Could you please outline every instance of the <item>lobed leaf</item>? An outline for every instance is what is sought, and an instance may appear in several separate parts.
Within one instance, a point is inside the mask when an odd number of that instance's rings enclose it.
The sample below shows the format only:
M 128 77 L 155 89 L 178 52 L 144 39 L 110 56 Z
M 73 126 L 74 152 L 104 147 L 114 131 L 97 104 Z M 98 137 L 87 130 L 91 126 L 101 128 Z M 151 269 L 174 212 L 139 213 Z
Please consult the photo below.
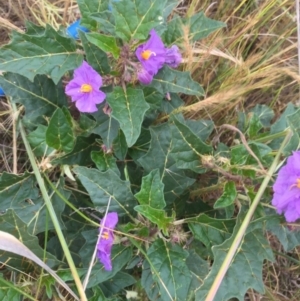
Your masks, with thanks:
M 220 245 L 222 243 L 231 236 L 235 225 L 235 220 L 231 219 L 216 219 L 209 216 L 205 214 L 200 214 L 199 216 L 186 219 L 187 224 L 188 223 L 189 227 L 196 239 L 200 241 L 209 249 L 216 245 Z
M 202 87 L 197 82 L 193 81 L 191 77 L 190 72 L 184 72 L 175 70 L 168 67 L 164 66 L 158 73 L 154 78 L 150 85 L 150 86 L 156 88 L 160 93 L 164 94 L 173 92 L 174 93 L 183 93 L 188 95 L 192 95 L 199 96 L 204 95 L 204 91 Z
M 111 7 L 113 7 L 112 12 L 115 18 L 115 27 L 116 35 L 125 41 L 129 41 L 133 39 L 138 39 L 142 40 L 147 38 L 149 34 L 150 30 L 161 24 L 164 20 L 163 16 L 163 12 L 166 4 L 166 0 L 131 0 L 127 1 L 113 2 Z
M 106 208 L 109 197 L 111 200 L 110 211 L 114 211 L 119 213 L 121 215 L 127 214 L 130 215 L 133 213 L 133 208 L 136 204 L 136 202 L 130 188 L 129 182 L 122 181 L 116 173 L 111 170 L 107 170 L 106 172 L 101 172 L 93 168 L 79 167 L 72 169 L 77 175 L 82 184 L 85 188 L 89 194 L 91 199 L 95 206 L 102 210 Z
M 153 169 L 148 175 L 143 177 L 142 181 L 141 190 L 137 193 L 135 195 L 141 205 L 148 205 L 156 209 L 163 209 L 166 205 L 166 204 L 164 200 L 163 189 L 164 191 L 164 185 L 161 181 L 160 175 L 158 169 Z
M 126 247 L 121 245 L 113 246 L 112 251 L 111 257 L 112 261 L 112 271 L 105 271 L 103 265 L 98 261 L 93 267 L 88 285 L 86 286 L 89 288 L 96 286 L 100 283 L 106 284 L 106 281 L 113 279 L 122 269 L 128 262 L 132 257 L 132 250 L 130 247 Z M 95 244 L 90 244 L 88 242 L 84 245 L 85 249 L 89 244 L 89 250 L 93 251 Z M 93 254 L 90 251 L 90 255 L 88 255 L 89 260 Z M 87 252 L 81 253 L 82 255 L 87 256 Z M 130 280 L 133 278 L 129 278 Z
M 108 9 L 108 6 L 109 0 L 77 0 L 77 3 L 81 13 L 81 25 L 90 28 L 96 28 L 97 24 L 94 20 L 90 18 L 91 14 L 103 11 Z
M 190 255 L 187 251 L 182 249 L 179 245 L 172 245 L 171 243 L 167 243 L 161 239 L 157 239 L 148 250 L 147 253 L 150 263 L 144 264 L 142 275 L 142 284 L 150 300 L 168 301 L 169 300 L 186 301 L 192 277 L 190 272 L 186 264 L 186 258 Z
M 101 74 L 101 75 L 109 73 L 111 68 L 110 67 L 108 59 L 107 54 L 89 41 L 86 36 L 87 34 L 81 31 L 79 31 L 79 36 L 81 40 L 86 56 L 86 60 L 93 68 L 95 70 Z
M 171 155 L 171 150 L 173 143 L 171 132 L 171 128 L 167 123 L 154 127 L 150 127 L 151 139 L 150 145 L 149 149 L 145 155 L 138 159 L 138 162 L 142 165 L 144 169 L 146 174 L 151 172 L 154 166 L 158 168 L 161 176 L 161 180 L 165 186 L 164 187 L 164 197 L 167 204 L 173 203 L 175 199 L 183 193 L 186 189 L 188 187 L 193 184 L 195 180 L 188 177 L 185 172 L 177 167 L 174 159 Z
M 38 75 L 34 78 L 34 82 L 29 81 L 27 78 L 17 74 L 7 73 L 0 77 L 0 85 L 4 90 L 6 94 L 11 97 L 11 101 L 15 103 L 22 103 L 25 107 L 25 111 L 24 122 L 31 127 L 35 127 L 39 124 L 46 124 L 46 117 L 51 117 L 54 111 L 59 107 L 66 106 L 67 101 L 61 81 L 56 86 L 51 79 L 44 75 Z
M 83 57 L 81 54 L 77 53 L 75 42 L 73 39 L 62 36 L 49 25 L 47 25 L 43 32 L 32 35 L 13 32 L 11 42 L 1 48 L 0 57 L 0 70 L 3 72 L 11 72 L 19 74 L 28 78 L 31 82 L 37 74 L 44 74 L 50 77 L 56 85 L 61 78 L 67 71 L 75 69 L 82 63 Z
M 111 115 L 119 122 L 126 139 L 128 147 L 132 146 L 137 140 L 141 132 L 141 126 L 144 118 L 145 112 L 149 109 L 149 105 L 145 102 L 143 91 L 139 89 L 127 88 L 125 92 L 121 87 L 115 87 L 112 93 L 107 94 L 107 101 L 112 109 Z
M 262 230 L 264 225 L 259 221 L 254 221 L 249 226 L 240 247 L 238 249 L 221 284 L 215 297 L 215 300 L 224 301 L 230 300 L 232 298 L 236 298 L 240 301 L 244 300 L 246 292 L 250 289 L 253 289 L 262 294 L 264 293 L 264 285 L 262 277 L 262 267 L 265 259 L 272 261 L 273 259 L 273 254 L 268 241 L 264 236 Z M 221 266 L 239 228 L 240 227 L 243 216 L 240 215 L 232 236 L 219 246 L 215 246 L 212 248 L 214 255 L 214 262 L 210 272 L 203 284 L 196 292 L 195 296 L 197 300 L 201 301 L 205 299 L 210 288 Z
M 173 221 L 175 220 L 175 216 L 168 217 L 166 212 L 163 210 L 154 208 L 149 205 L 139 205 L 134 207 L 134 210 L 138 212 L 144 216 L 150 221 L 158 226 L 159 229 L 163 231 L 164 235 L 168 236 L 168 228 Z
M 214 208 L 224 208 L 229 206 L 233 204 L 237 196 L 237 192 L 236 190 L 235 183 L 231 181 L 230 181 L 226 183 L 224 189 L 222 196 L 218 199 L 217 200 L 214 205 Z
M 202 155 L 210 153 L 212 151 L 212 147 L 204 143 L 192 130 L 185 122 L 181 115 L 172 115 L 170 121 L 174 123 L 175 126 L 172 127 L 172 138 L 173 142 L 171 152 L 172 157 L 176 160 L 176 164 L 178 168 L 185 169 L 189 169 L 198 173 L 203 172 L 203 168 L 200 163 Z
M 102 139 L 104 145 L 109 149 L 112 147 L 114 139 L 117 137 L 119 132 L 120 128 L 119 122 L 113 118 L 112 119 L 112 114 L 107 115 L 106 113 L 105 115 L 101 106 L 98 111 L 91 115 L 95 118 L 96 122 L 95 126 L 89 131 L 92 133 L 98 134 Z
M 69 123 L 69 118 L 65 115 L 69 113 L 68 111 L 64 112 L 61 108 L 57 108 L 50 120 L 46 133 L 46 142 L 49 146 L 54 148 L 57 150 L 62 150 L 66 153 L 70 152 L 74 146 L 75 138 L 72 127 L 72 124 Z
M 116 158 L 111 154 L 107 154 L 105 153 L 101 150 L 102 151 L 92 151 L 91 153 L 91 157 L 96 166 L 101 172 L 106 172 L 104 171 L 110 170 L 114 171 L 116 174 L 120 176 L 120 172 L 117 166 L 116 162 Z
M 189 27 L 189 39 L 194 42 L 198 40 L 202 39 L 208 36 L 208 35 L 216 30 L 226 26 L 226 24 L 222 22 L 214 20 L 211 19 L 206 17 L 203 12 L 199 12 L 191 17 L 192 18 L 187 18 L 184 20 L 185 26 Z
M 96 137 L 96 135 L 92 135 L 88 137 L 78 136 L 76 140 L 75 145 L 72 151 L 65 155 L 52 161 L 54 164 L 61 163 L 59 164 L 74 165 L 74 164 L 81 165 L 87 165 L 92 163 L 93 162 L 90 155 L 92 151 L 97 150 L 99 150 L 99 146 L 97 142 L 95 141 Z
M 46 156 L 50 155 L 54 150 L 54 148 L 49 147 L 46 142 L 46 135 L 47 127 L 42 125 L 39 125 L 36 129 L 28 134 L 27 137 L 28 140 L 35 155 L 39 157 Z
M 5 214 L 0 215 L 0 231 L 5 232 L 14 236 L 26 246 L 33 253 L 39 258 L 43 258 L 45 263 L 50 267 L 59 264 L 58 260 L 51 254 L 46 252 L 40 247 L 39 242 L 37 237 L 29 234 L 27 226 L 15 213 L 14 210 L 8 209 Z M 13 252 L 11 250 L 3 249 L 5 252 L 0 252 L 1 261 L 5 262 L 6 260 L 10 259 L 9 264 L 14 267 L 21 269 L 28 267 L 29 263 L 23 260 L 18 256 L 12 256 L 12 254 L 6 252 Z
M 116 59 L 119 57 L 120 53 L 120 49 L 117 45 L 116 39 L 114 37 L 97 33 L 93 32 L 95 33 L 86 33 L 85 35 L 88 41 L 93 44 L 97 46 L 100 49 L 105 52 L 110 52 L 114 57 Z

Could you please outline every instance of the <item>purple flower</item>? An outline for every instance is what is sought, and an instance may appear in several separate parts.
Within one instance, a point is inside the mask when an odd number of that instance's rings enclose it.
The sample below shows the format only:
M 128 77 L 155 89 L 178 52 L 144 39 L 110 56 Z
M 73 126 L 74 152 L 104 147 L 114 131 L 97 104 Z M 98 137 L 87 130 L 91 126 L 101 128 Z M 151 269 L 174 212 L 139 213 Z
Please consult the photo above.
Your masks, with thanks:
M 76 106 L 80 112 L 85 112 L 90 113 L 95 112 L 98 110 L 95 104 L 99 104 L 103 102 L 106 96 L 104 92 L 100 91 L 99 89 L 102 85 L 102 78 L 87 62 L 83 61 L 82 65 L 78 68 L 74 70 L 74 78 L 66 85 L 65 89 L 65 93 L 70 96 L 73 102 L 76 102 Z
M 276 180 L 273 186 L 274 194 L 273 196 L 272 205 L 276 207 L 278 213 L 280 214 L 284 213 L 285 217 L 288 222 L 293 222 L 300 218 L 300 151 L 295 151 L 287 160 L 286 165 L 281 168 L 279 172 Z
M 143 84 L 146 85 L 150 84 L 153 78 L 153 74 L 152 74 L 142 67 L 140 67 L 142 68 L 138 70 L 138 75 L 137 73 L 139 81 Z
M 175 45 L 174 45 L 170 47 L 172 48 L 167 48 L 166 53 L 166 57 L 165 64 L 173 68 L 179 67 L 178 66 L 182 61 L 182 57 L 180 51 L 179 53 L 179 48 Z
M 161 39 L 155 31 L 153 28 L 150 32 L 150 38 L 146 43 L 139 45 L 135 52 L 137 57 L 141 63 L 144 69 L 149 73 L 154 75 L 157 74 L 158 70 L 163 67 L 166 57 L 166 49 Z
M 114 229 L 118 221 L 118 216 L 116 212 L 112 212 L 105 215 L 107 216 L 102 219 L 100 226 L 100 232 L 102 227 L 103 227 L 102 234 L 97 246 L 98 251 L 97 254 L 98 258 L 100 261 L 104 266 L 105 270 L 109 270 L 108 271 L 112 270 L 112 265 L 110 255 L 111 257 L 111 251 L 114 239 L 113 229 Z

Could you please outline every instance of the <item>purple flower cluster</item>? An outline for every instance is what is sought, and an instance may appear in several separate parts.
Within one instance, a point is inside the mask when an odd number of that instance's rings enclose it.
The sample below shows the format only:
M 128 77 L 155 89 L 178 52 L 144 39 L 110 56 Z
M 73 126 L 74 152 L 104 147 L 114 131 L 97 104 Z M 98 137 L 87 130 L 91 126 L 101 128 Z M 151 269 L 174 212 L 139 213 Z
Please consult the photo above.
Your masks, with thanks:
M 118 222 L 118 216 L 116 212 L 111 212 L 106 215 L 102 220 L 100 226 L 100 232 L 102 227 L 103 228 L 101 237 L 99 240 L 97 247 L 97 256 L 100 261 L 104 266 L 105 270 L 109 271 L 112 270 L 111 255 L 111 251 L 114 240 L 114 235 L 113 230 Z
M 287 160 L 286 165 L 281 168 L 279 172 L 276 180 L 273 186 L 274 193 L 272 201 L 272 204 L 276 209 L 279 214 L 285 213 L 284 214 L 287 222 L 294 222 L 300 218 L 300 151 L 295 151 Z
M 66 85 L 65 89 L 65 93 L 70 96 L 73 102 L 76 102 L 76 106 L 80 112 L 94 113 L 98 110 L 95 104 L 99 104 L 103 102 L 106 96 L 104 92 L 100 91 L 99 89 L 102 85 L 102 78 L 87 62 L 83 61 L 82 65 L 78 68 L 74 70 L 74 78 Z
M 138 72 L 138 78 L 140 82 L 146 85 L 151 83 L 153 78 L 163 66 L 164 64 L 168 65 L 173 68 L 179 67 L 177 66 L 182 62 L 182 57 L 177 46 L 175 44 L 170 48 L 166 48 L 163 43 L 161 39 L 155 31 L 153 28 L 150 32 L 150 36 L 149 40 L 145 43 L 138 46 L 136 50 L 136 55 L 141 64 L 141 68 Z
M 176 44 L 169 48 L 165 47 L 161 39 L 153 28 L 150 32 L 150 37 L 147 42 L 138 46 L 135 53 L 140 63 L 138 70 L 138 78 L 140 82 L 146 85 L 151 83 L 154 77 L 165 64 L 175 69 L 182 61 L 182 57 Z M 87 113 L 92 113 L 97 111 L 98 109 L 96 105 L 102 103 L 106 97 L 105 93 L 99 90 L 102 85 L 102 78 L 87 62 L 83 61 L 82 65 L 78 68 L 74 70 L 74 78 L 66 85 L 65 92 L 73 101 L 80 112 Z M 78 28 L 80 20 L 75 24 Z

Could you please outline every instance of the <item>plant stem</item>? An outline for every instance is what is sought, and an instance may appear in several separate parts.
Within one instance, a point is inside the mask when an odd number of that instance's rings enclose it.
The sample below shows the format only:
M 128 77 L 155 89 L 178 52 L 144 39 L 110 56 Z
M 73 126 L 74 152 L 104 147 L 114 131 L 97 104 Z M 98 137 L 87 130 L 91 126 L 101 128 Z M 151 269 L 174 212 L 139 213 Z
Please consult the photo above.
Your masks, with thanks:
M 259 202 L 274 172 L 275 172 L 280 159 L 280 156 L 285 146 L 288 142 L 293 132 L 289 131 L 286 136 L 273 162 L 256 195 L 247 213 L 241 226 L 240 227 L 232 244 L 212 285 L 205 300 L 206 301 L 213 301 L 217 292 L 226 273 L 236 252 L 239 247 L 242 240 L 249 224 Z
M 36 162 L 33 152 L 29 143 L 26 137 L 26 133 L 21 121 L 20 119 L 19 123 L 19 127 L 22 138 L 33 170 L 38 184 L 44 200 L 47 208 L 55 229 L 63 250 L 68 263 L 75 282 L 77 288 L 80 296 L 81 301 L 88 301 L 86 296 L 80 279 L 69 249 L 63 234 L 61 230 L 60 225 L 53 207 L 44 182 Z M 14 113 L 17 113 L 17 109 L 16 105 L 12 102 L 12 106 Z
M 49 185 L 66 205 L 68 205 L 73 211 L 79 215 L 88 222 L 92 224 L 94 226 L 99 227 L 98 223 L 97 223 L 93 221 L 84 214 L 69 201 L 64 197 L 62 193 L 57 189 L 46 175 L 44 177 L 47 182 Z

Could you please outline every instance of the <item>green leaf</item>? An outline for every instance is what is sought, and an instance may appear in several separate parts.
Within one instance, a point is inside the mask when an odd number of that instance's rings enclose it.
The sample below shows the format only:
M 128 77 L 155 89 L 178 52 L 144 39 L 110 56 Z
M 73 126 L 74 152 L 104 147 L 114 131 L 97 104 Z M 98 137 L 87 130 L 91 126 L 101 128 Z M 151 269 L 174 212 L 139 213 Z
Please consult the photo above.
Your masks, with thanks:
M 147 38 L 150 30 L 161 24 L 164 19 L 162 13 L 164 9 L 166 4 L 166 0 L 131 0 L 127 1 L 113 2 L 112 5 L 112 12 L 115 18 L 116 33 L 122 40 L 129 41 L 133 39 L 138 39 L 142 40 Z
M 93 32 L 95 33 L 86 33 L 85 35 L 86 37 L 89 42 L 95 45 L 103 51 L 106 52 L 111 52 L 115 59 L 116 59 L 119 57 L 120 53 L 120 49 L 117 45 L 116 39 L 114 37 L 101 34 L 97 33 Z
M 45 27 L 41 26 L 39 26 L 27 20 L 25 20 L 26 35 L 27 34 L 32 36 L 33 35 L 42 35 L 44 33 L 45 29 Z
M 79 36 L 81 40 L 86 56 L 86 59 L 89 64 L 93 67 L 93 69 L 100 73 L 101 75 L 110 73 L 110 67 L 107 55 L 106 53 L 90 42 L 89 42 L 87 38 L 86 33 L 79 31 Z
M 92 288 L 93 292 L 93 296 L 88 299 L 91 301 L 113 301 L 113 300 L 106 298 L 104 294 L 100 288 L 99 286 L 95 286 Z
M 160 170 L 161 179 L 165 186 L 164 190 L 164 194 L 165 200 L 167 204 L 172 204 L 176 198 L 182 194 L 189 186 L 193 184 L 195 180 L 188 177 L 185 172 L 177 167 L 175 161 L 171 155 L 170 155 L 173 142 L 171 132 L 171 128 L 167 123 L 154 127 L 150 127 L 151 139 L 150 146 L 148 152 L 142 157 L 137 161 L 142 165 L 144 169 L 146 174 L 150 173 L 153 169 L 153 165 Z
M 75 139 L 72 127 L 69 123 L 68 119 L 62 110 L 59 107 L 54 113 L 50 120 L 48 128 L 46 132 L 46 142 L 49 146 L 54 148 L 57 150 L 62 150 L 67 153 L 73 149 L 74 145 L 74 141 Z
M 103 172 L 109 170 L 109 169 L 113 171 L 118 175 L 120 176 L 120 172 L 117 166 L 116 162 L 116 158 L 114 158 L 112 154 L 107 154 L 102 151 L 92 151 L 91 153 L 91 157 L 94 162 L 99 170 Z
M 2 200 L 1 205 L 1 211 L 4 211 L 10 208 L 14 208 L 13 206 L 21 204 L 26 204 L 24 200 L 30 199 L 36 199 L 39 193 L 36 185 L 36 181 L 35 176 L 29 173 L 25 173 L 21 175 L 10 174 L 5 172 L 4 171 L 0 178 L 0 199 Z
M 135 196 L 138 200 L 141 206 L 142 205 L 148 205 L 156 209 L 163 209 L 166 205 L 165 201 L 164 200 L 163 189 L 164 191 L 164 185 L 161 181 L 160 175 L 158 169 L 153 169 L 148 175 L 143 177 L 141 189 Z
M 187 125 L 197 137 L 198 136 L 200 139 L 204 141 L 207 140 L 214 129 L 214 122 L 210 120 L 203 120 L 205 119 L 195 120 L 194 120 L 189 119 L 185 120 L 186 127 Z
M 109 197 L 111 200 L 110 211 L 114 211 L 120 214 L 127 214 L 134 213 L 133 208 L 136 204 L 136 202 L 130 188 L 130 183 L 121 180 L 118 175 L 111 170 L 105 172 L 101 172 L 95 169 L 83 167 L 77 167 L 72 170 L 77 174 L 79 179 L 89 194 L 91 199 L 95 206 L 100 208 L 101 210 L 105 210 Z
M 147 253 L 149 260 L 149 264 L 144 264 L 144 268 L 142 272 L 142 285 L 145 289 L 150 300 L 156 300 L 163 301 L 168 300 L 186 301 L 191 281 L 191 274 L 186 264 L 186 258 L 190 255 L 187 251 L 182 249 L 179 245 L 168 243 L 159 238 L 152 244 Z
M 158 73 L 154 78 L 150 85 L 159 91 L 160 93 L 165 94 L 169 92 L 178 93 L 183 93 L 188 95 L 192 95 L 199 96 L 204 95 L 204 91 L 202 87 L 197 82 L 193 81 L 191 77 L 190 72 L 184 72 L 175 70 L 168 67 L 164 66 Z
M 56 86 L 53 81 L 45 76 L 36 76 L 33 83 L 24 77 L 16 74 L 6 73 L 4 76 L 0 76 L 0 85 L 5 91 L 6 95 L 10 96 L 12 101 L 15 103 L 22 103 L 25 107 L 25 114 L 24 121 L 32 127 L 36 127 L 40 123 L 46 123 L 45 117 L 50 117 L 58 107 L 66 106 L 67 102 L 63 87 L 61 82 Z
M 232 298 L 236 298 L 240 301 L 244 300 L 246 292 L 250 289 L 253 289 L 262 295 L 264 292 L 264 283 L 262 277 L 262 267 L 265 259 L 272 261 L 274 260 L 270 245 L 263 233 L 263 223 L 259 221 L 255 221 L 250 224 L 239 248 L 232 261 L 226 274 L 223 279 L 215 297 L 215 300 L 222 301 L 226 301 Z M 219 246 L 213 246 L 214 262 L 211 269 L 202 286 L 197 290 L 195 299 L 201 301 L 205 299 L 210 288 L 223 262 L 228 251 L 232 244 L 236 234 L 240 227 L 244 215 L 240 214 L 240 215 L 232 236 Z
M 101 31 L 106 34 L 111 34 L 109 35 L 115 36 L 115 20 L 113 14 L 109 11 L 103 11 L 96 13 L 92 13 L 90 16 L 90 18 L 96 21 L 100 24 Z
M 114 276 L 110 279 L 111 280 L 106 281 L 100 285 L 102 288 L 103 292 L 107 295 L 116 294 L 126 287 L 131 286 L 136 283 L 136 281 L 134 277 L 127 273 L 120 271 Z
M 91 288 L 97 285 L 98 284 L 111 279 L 116 276 L 118 271 L 119 271 L 125 266 L 132 256 L 132 251 L 130 248 L 122 246 L 113 247 L 111 259 L 112 257 L 112 266 L 113 270 L 111 271 L 105 271 L 102 265 L 99 263 L 93 266 L 93 269 L 88 283 L 87 288 Z M 132 280 L 131 276 L 129 279 Z M 107 300 L 106 298 L 105 301 Z
M 162 38 L 164 42 L 168 45 L 174 44 L 178 44 L 182 42 L 183 36 L 184 36 L 183 27 L 184 26 L 182 18 L 180 16 L 176 16 L 170 20 L 171 21 L 167 23 L 167 30 L 163 33 Z
M 105 114 L 102 109 L 102 107 L 100 107 L 98 111 L 92 115 L 96 119 L 96 123 L 95 127 L 91 130 L 91 134 L 92 133 L 98 134 L 102 139 L 104 145 L 109 149 L 111 148 L 114 140 L 118 135 L 119 130 L 120 126 L 118 121 L 113 118 L 111 114 L 109 115 Z
M 168 217 L 165 211 L 161 209 L 157 209 L 152 207 L 149 205 L 139 205 L 134 207 L 134 210 L 138 212 L 144 216 L 153 223 L 157 225 L 159 229 L 163 231 L 164 235 L 168 236 L 168 228 L 173 221 L 174 223 L 175 217 L 175 215 L 171 216 L 173 217 Z
M 170 15 L 174 8 L 175 8 L 179 5 L 178 0 L 167 0 L 166 2 L 166 6 L 164 8 L 163 13 L 165 20 Z
M 150 110 L 158 110 L 161 106 L 164 96 L 163 94 L 159 93 L 156 89 L 149 87 L 144 87 L 143 90 L 144 96 L 146 101 L 149 105 L 150 106 Z
M 218 29 L 226 26 L 226 24 L 222 22 L 213 20 L 209 18 L 206 17 L 203 12 L 199 12 L 190 18 L 184 20 L 185 25 L 189 27 L 189 39 L 194 42 L 195 41 L 202 39 L 206 37 L 211 33 Z
M 137 140 L 139 136 L 141 131 L 141 126 L 144 118 L 145 112 L 149 109 L 149 105 L 146 102 L 144 98 L 143 91 L 138 89 L 128 88 L 124 91 L 121 87 L 115 87 L 112 93 L 107 94 L 107 101 L 112 109 L 112 117 L 119 121 L 122 130 L 126 138 L 127 143 L 129 147 L 133 145 Z
M 124 161 L 128 150 L 126 139 L 123 132 L 119 129 L 117 137 L 114 139 L 113 146 L 113 151 L 115 156 L 120 160 Z
M 90 156 L 91 152 L 95 150 L 99 150 L 99 146 L 97 142 L 94 140 L 96 140 L 96 136 L 94 135 L 90 135 L 92 136 L 86 137 L 78 136 L 76 140 L 75 145 L 72 151 L 69 153 L 57 159 L 53 160 L 53 164 L 58 164 L 75 165 L 73 164 L 82 165 L 88 165 L 92 163 L 93 162 Z
M 189 296 L 194 296 L 195 292 L 203 282 L 209 271 L 209 267 L 207 261 L 206 261 L 199 256 L 195 249 L 192 249 L 188 250 L 189 254 L 188 258 L 186 260 L 187 267 L 188 267 L 192 276 L 192 280 L 189 289 Z M 190 298 L 186 300 L 194 300 L 196 299 Z
M 263 126 L 264 127 L 270 127 L 271 125 L 271 121 L 274 117 L 274 113 L 272 109 L 268 106 L 264 105 L 256 105 L 250 112 L 256 115 Z
M 165 114 L 169 115 L 176 109 L 184 105 L 184 103 L 182 99 L 181 99 L 177 93 L 170 93 L 170 100 L 165 99 L 162 103 L 162 105 L 160 109 L 161 112 Z
M 8 233 L 14 236 L 19 240 L 26 246 L 38 257 L 44 261 L 50 268 L 59 263 L 56 258 L 52 255 L 46 252 L 40 247 L 39 242 L 37 237 L 32 235 L 28 233 L 27 225 L 17 216 L 13 210 L 8 209 L 5 214 L 0 214 L 0 230 L 4 232 Z M 12 253 L 4 252 L 0 250 L 1 261 L 5 262 L 5 261 L 9 259 L 9 265 L 18 268 L 18 270 L 26 270 L 32 263 L 24 260 L 24 258 L 16 255 L 12 255 Z
M 237 192 L 236 190 L 235 183 L 230 181 L 226 183 L 224 189 L 222 196 L 215 202 L 214 207 L 215 209 L 220 208 L 224 208 L 229 206 L 233 204 L 237 196 Z
M 232 148 L 231 153 L 231 161 L 232 165 L 246 165 L 250 169 L 241 169 L 237 168 L 235 172 L 254 178 L 256 174 L 256 169 L 261 167 L 254 167 L 259 165 L 256 160 L 243 145 L 237 145 Z M 255 154 L 262 164 L 270 165 L 273 160 L 271 153 L 271 148 L 264 144 L 255 142 L 249 142 L 249 146 L 253 152 Z
M 109 0 L 77 0 L 77 3 L 79 7 L 81 14 L 81 25 L 90 28 L 96 28 L 97 25 L 95 21 L 90 18 L 90 15 L 94 13 L 100 12 L 108 9 L 108 4 Z
M 43 198 L 39 196 L 39 192 L 36 186 L 36 180 L 34 175 L 25 173 L 24 175 L 18 176 L 11 174 L 3 173 L 0 179 L 0 199 L 3 200 L 1 204 L 1 210 L 4 212 L 9 209 L 13 209 L 15 214 L 25 223 L 30 234 L 35 234 L 43 232 L 46 228 L 50 230 L 54 228 L 51 220 L 47 221 L 47 216 L 48 212 L 44 202 Z M 61 225 L 61 228 L 64 228 L 63 223 L 60 217 L 64 209 L 64 203 L 60 200 L 56 194 L 52 194 L 51 190 L 51 199 L 53 206 Z M 57 184 L 57 188 L 67 199 L 69 196 L 69 192 L 63 190 L 62 186 L 65 182 L 60 182 Z
M 137 162 L 138 160 L 146 154 L 149 149 L 151 138 L 150 130 L 143 128 L 141 130 L 141 133 L 138 139 L 134 145 L 130 148 L 128 149 L 128 153 L 131 158 L 135 161 Z
M 284 131 L 288 126 L 288 121 L 287 116 L 288 116 L 294 113 L 297 109 L 293 104 L 289 103 L 288 103 L 286 108 L 285 110 L 280 116 L 272 125 L 270 131 L 270 135 L 278 133 Z M 284 137 L 279 137 L 281 138 L 273 139 L 268 145 L 274 150 L 279 149 L 279 148 L 281 144 L 284 139 Z
M 300 137 L 299 139 L 300 133 L 299 119 L 300 115 L 300 110 L 299 108 L 296 112 L 288 116 L 287 115 L 288 124 L 292 130 L 293 131 L 293 135 L 290 140 L 286 147 L 284 149 L 283 154 L 287 156 L 288 154 L 289 156 L 292 151 L 299 149 L 300 141 Z
M 296 229 L 289 229 L 289 226 L 282 222 L 282 217 L 277 214 L 276 215 L 270 216 L 267 222 L 266 226 L 268 231 L 272 232 L 279 240 L 283 247 L 286 253 L 292 250 L 296 247 L 300 245 L 300 232 Z M 274 210 L 272 210 L 273 212 L 274 214 Z
M 2 301 L 20 301 L 21 294 L 19 292 L 14 289 L 7 286 L 8 287 L 4 287 L 2 282 L 1 284 L 0 293 L 0 297 Z M 1 278 L 2 276 L 2 275 L 0 276 Z
M 36 130 L 30 132 L 27 136 L 27 138 L 35 155 L 39 157 L 46 156 L 50 155 L 54 150 L 54 148 L 49 147 L 46 143 L 46 135 L 47 127 L 42 125 L 39 125 Z
M 255 114 L 253 114 L 253 115 L 249 121 L 249 127 L 247 133 L 248 131 L 249 137 L 250 139 L 254 139 L 259 133 L 259 132 L 263 127 L 262 123 L 260 121 L 259 117 Z
M 48 215 L 48 210 L 42 197 L 35 199 L 31 199 L 31 202 L 26 202 L 16 204 L 10 208 L 14 209 L 15 213 L 23 222 L 27 224 L 28 232 L 33 235 L 35 235 L 43 232 L 47 229 L 48 231 L 54 229 L 54 225 Z M 65 228 L 61 215 L 65 207 L 65 203 L 61 201 L 57 194 L 56 195 L 51 189 L 48 194 L 51 195 L 51 201 L 55 212 L 59 221 L 61 229 Z M 56 185 L 57 190 L 67 199 L 71 196 L 69 191 L 63 189 L 64 181 L 60 180 Z
M 189 169 L 198 173 L 203 172 L 203 168 L 201 164 L 201 157 L 203 154 L 207 154 L 212 151 L 212 147 L 206 144 L 196 135 L 193 132 L 185 123 L 183 117 L 180 115 L 172 115 L 170 121 L 174 123 L 175 126 L 172 127 L 172 134 L 173 142 L 172 146 L 171 153 L 173 157 L 176 161 L 177 167 L 184 169 Z
M 205 214 L 200 214 L 199 216 L 191 218 L 186 219 L 187 224 L 188 222 L 189 227 L 196 239 L 200 241 L 209 249 L 216 245 L 220 245 L 223 242 L 230 237 L 235 225 L 235 220 L 231 219 L 216 219 L 209 216 Z
M 43 33 L 33 35 L 23 34 L 13 31 L 11 43 L 6 45 L 1 48 L 0 57 L 0 69 L 2 72 L 7 71 L 19 74 L 28 78 L 31 82 L 37 74 L 46 74 L 57 84 L 61 78 L 68 70 L 72 70 L 78 67 L 82 63 L 83 56 L 76 51 L 75 41 L 70 38 L 64 37 L 59 34 L 49 25 L 47 25 Z

